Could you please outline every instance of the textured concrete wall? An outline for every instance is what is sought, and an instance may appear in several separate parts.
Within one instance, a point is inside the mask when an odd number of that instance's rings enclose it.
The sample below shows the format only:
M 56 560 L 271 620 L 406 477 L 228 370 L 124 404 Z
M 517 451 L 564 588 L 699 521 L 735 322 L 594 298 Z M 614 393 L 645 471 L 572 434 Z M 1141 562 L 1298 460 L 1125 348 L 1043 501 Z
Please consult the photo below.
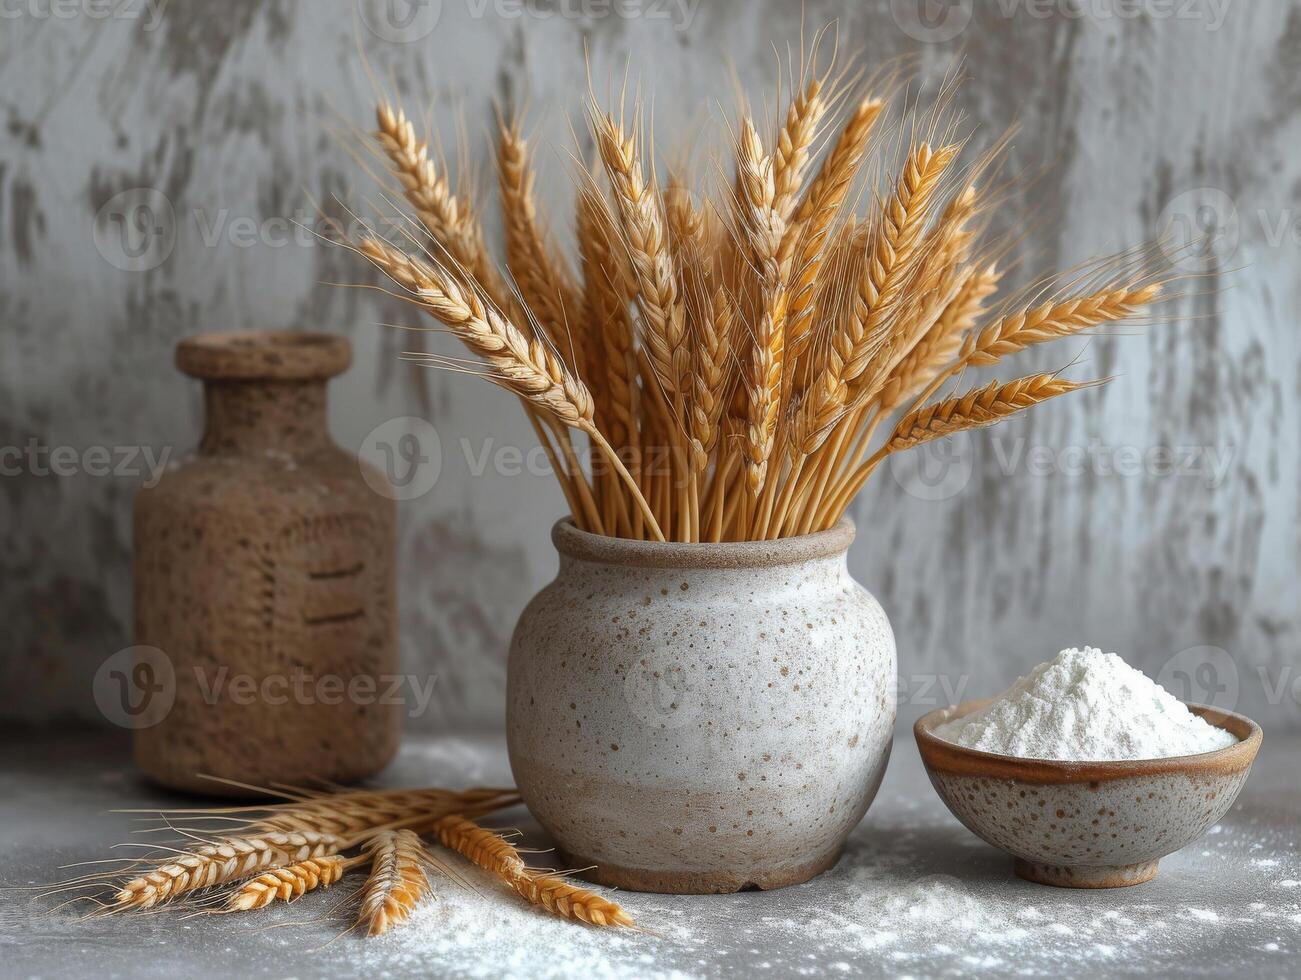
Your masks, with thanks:
M 429 418 L 442 436 L 442 472 L 433 490 L 401 504 L 401 620 L 404 663 L 439 676 L 435 705 L 419 725 L 500 724 L 505 646 L 518 610 L 555 569 L 546 530 L 564 503 L 546 475 L 475 474 L 483 447 L 530 446 L 529 431 L 513 402 L 480 382 L 400 364 L 406 338 L 377 324 L 412 321 L 412 313 L 375 294 L 330 285 L 366 278 L 352 257 L 293 232 L 292 221 L 312 222 L 315 202 L 376 202 L 374 186 L 341 143 L 369 121 L 377 78 L 452 138 L 459 109 L 471 134 L 469 169 L 491 186 L 484 137 L 493 101 L 529 100 L 540 136 L 565 147 L 586 83 L 584 51 L 599 89 L 628 62 L 653 101 L 660 142 L 730 99 L 728 58 L 759 106 L 774 65 L 770 42 L 798 42 L 800 5 L 783 0 L 655 0 L 646 4 L 545 0 L 442 0 L 408 11 L 406 0 L 347 2 L 0 0 L 0 325 L 0 445 L 11 447 L 0 483 L 0 612 L 7 646 L 0 667 L 0 717 L 29 720 L 97 719 L 90 677 L 130 636 L 130 499 L 148 466 L 137 456 L 133 474 L 109 475 L 89 447 L 141 447 L 178 458 L 198 437 L 199 390 L 171 367 L 174 341 L 198 329 L 246 327 L 331 329 L 353 339 L 357 363 L 333 388 L 332 424 L 339 442 L 355 449 L 375 426 L 402 415 Z M 1117 375 L 1116 382 L 879 475 L 854 508 L 861 532 L 850 564 L 891 613 L 914 700 L 938 696 L 921 675 L 937 671 L 986 693 L 1065 645 L 1089 643 L 1116 650 L 1178 688 L 1181 668 L 1198 667 L 1192 681 L 1280 725 L 1298 722 L 1301 445 L 1298 436 L 1301 140 L 1301 4 L 1279 0 L 985 0 L 954 2 L 807 0 L 806 24 L 840 18 L 843 45 L 867 71 L 902 54 L 932 83 L 963 53 L 970 77 L 957 102 L 988 139 L 1019 120 L 1012 167 L 1036 177 L 1014 183 L 999 225 L 1020 238 L 1011 255 L 1021 277 L 1143 241 L 1169 223 L 1210 228 L 1216 246 L 1158 327 L 1037 352 L 1019 364 L 1057 368 L 1082 351 L 1080 375 Z M 547 153 L 544 191 L 559 224 L 567 226 L 570 194 L 563 153 Z M 144 201 L 160 222 L 124 232 L 112 221 Z M 64 449 L 57 476 L 31 447 Z

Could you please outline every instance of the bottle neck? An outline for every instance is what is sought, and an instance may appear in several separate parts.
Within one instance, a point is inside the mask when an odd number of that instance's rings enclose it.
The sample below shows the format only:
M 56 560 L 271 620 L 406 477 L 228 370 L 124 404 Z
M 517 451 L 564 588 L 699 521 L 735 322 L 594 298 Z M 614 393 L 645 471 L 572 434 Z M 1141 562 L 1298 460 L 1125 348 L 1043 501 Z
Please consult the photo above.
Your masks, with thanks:
M 273 450 L 290 455 L 306 455 L 331 445 L 328 429 L 326 380 L 322 379 L 296 380 L 214 380 L 205 381 L 205 430 L 199 450 L 206 455 L 240 454 Z

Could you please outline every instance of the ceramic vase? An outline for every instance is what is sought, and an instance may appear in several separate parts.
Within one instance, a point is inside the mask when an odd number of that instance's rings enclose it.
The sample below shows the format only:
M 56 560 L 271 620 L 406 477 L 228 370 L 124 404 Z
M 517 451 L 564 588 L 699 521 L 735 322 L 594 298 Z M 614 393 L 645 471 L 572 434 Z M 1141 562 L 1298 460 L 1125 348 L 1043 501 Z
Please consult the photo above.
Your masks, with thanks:
M 776 541 L 711 544 L 654 543 L 597 536 L 561 521 L 551 535 L 560 557 L 559 575 L 525 609 L 515 630 L 509 660 L 507 726 L 511 766 L 528 807 L 557 843 L 563 866 L 582 868 L 593 881 L 642 891 L 702 893 L 774 888 L 805 881 L 833 864 L 876 793 L 887 765 L 895 719 L 896 659 L 893 635 L 881 605 L 848 573 L 846 555 L 855 531 L 848 521 L 820 533 Z

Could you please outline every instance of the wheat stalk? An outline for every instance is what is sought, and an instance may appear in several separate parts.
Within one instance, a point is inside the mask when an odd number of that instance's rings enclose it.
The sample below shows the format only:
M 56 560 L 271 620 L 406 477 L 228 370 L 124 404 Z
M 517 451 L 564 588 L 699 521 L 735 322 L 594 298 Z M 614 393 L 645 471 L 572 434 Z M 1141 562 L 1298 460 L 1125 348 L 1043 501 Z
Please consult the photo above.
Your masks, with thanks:
M 883 219 L 866 264 L 866 274 L 860 278 L 861 299 L 868 316 L 861 332 L 869 341 L 870 356 L 864 350 L 862 362 L 855 356 L 847 364 L 844 379 L 849 389 L 849 401 L 858 401 L 873 394 L 887 371 L 884 359 L 891 345 L 886 329 L 902 295 L 930 209 L 943 175 L 959 149 L 951 144 L 934 151 L 924 142 L 911 154 L 896 188 L 883 213 Z
M 237 880 L 271 867 L 292 865 L 310 859 L 328 856 L 338 851 L 344 842 L 336 836 L 311 832 L 271 832 L 257 836 L 232 836 L 221 838 L 177 854 L 150 870 L 129 880 L 117 891 L 112 909 L 148 909 L 184 894 Z
M 302 801 L 265 808 L 265 814 L 252 821 L 249 829 L 256 831 L 313 831 L 351 839 L 372 830 L 393 824 L 406 825 L 422 821 L 429 823 L 449 813 L 483 814 L 519 802 L 518 794 L 509 789 L 479 788 L 460 791 L 437 788 L 325 794 Z
M 371 862 L 371 870 L 362 888 L 356 924 L 365 929 L 368 936 L 378 936 L 407 921 L 412 910 L 430 892 L 429 871 L 431 859 L 420 837 L 410 830 L 379 831 L 364 842 L 362 849 Z
M 810 150 L 820 121 L 827 107 L 822 95 L 824 80 L 816 76 L 811 78 L 806 87 L 790 102 L 783 126 L 779 130 L 773 155 L 774 208 L 784 221 L 789 220 L 796 203 L 796 196 L 803 183 L 805 172 L 810 156 Z
M 571 315 L 579 309 L 572 275 L 548 243 L 539 222 L 534 194 L 534 175 L 530 169 L 527 143 L 519 131 L 518 124 L 502 121 L 499 127 L 498 151 L 499 177 L 508 266 L 526 302 L 554 345 L 565 350 L 572 336 Z
M 459 339 L 494 370 L 491 378 L 568 426 L 585 430 L 593 428 L 593 401 L 584 383 L 572 376 L 563 363 L 547 345 L 537 340 L 529 341 L 519 329 L 494 308 L 484 303 L 474 287 L 463 287 L 441 269 L 392 247 L 376 237 L 363 236 L 357 248 L 393 281 L 413 295 L 415 301 L 451 329 Z
M 245 911 L 259 909 L 278 901 L 290 902 L 311 891 L 327 888 L 341 878 L 346 868 L 346 860 L 337 854 L 296 863 L 292 865 L 270 869 L 247 882 L 231 895 L 226 906 L 229 911 Z
M 1161 289 L 1159 283 L 1137 286 L 1126 285 L 1102 290 L 1088 295 L 1047 302 L 1002 317 L 968 338 L 961 351 L 960 361 L 962 365 L 988 365 L 1033 345 L 1071 335 L 1102 323 L 1127 318 L 1158 299 Z
M 794 221 L 786 228 L 781 247 L 782 262 L 790 261 L 793 268 L 786 342 L 791 360 L 803 356 L 811 340 L 817 290 L 828 234 L 861 163 L 868 138 L 884 106 L 879 100 L 868 98 L 859 103 L 801 204 Z
M 607 204 L 594 188 L 584 189 L 579 198 L 579 244 L 584 278 L 583 295 L 589 351 L 586 363 L 593 376 L 604 382 L 596 385 L 598 416 L 613 446 L 620 449 L 634 445 L 637 432 L 637 400 L 634 396 L 636 365 L 633 354 L 634 326 L 628 312 L 628 299 L 631 293 L 631 273 L 621 252 L 616 250 L 617 232 Z
M 776 207 L 776 188 L 773 159 L 765 155 L 752 121 L 745 119 L 737 149 L 738 223 L 744 240 L 742 251 L 754 268 L 759 285 L 750 355 L 745 361 L 743 374 L 747 400 L 747 421 L 744 444 L 747 486 L 755 498 L 764 487 L 780 409 L 785 357 L 787 293 L 778 255 L 786 224 Z
M 443 846 L 458 853 L 480 867 L 508 882 L 525 872 L 526 864 L 516 849 L 498 834 L 458 815 L 451 815 L 442 819 L 435 824 L 434 830 Z
M 531 872 L 516 848 L 499 835 L 464 818 L 452 816 L 440 820 L 435 829 L 443 846 L 458 853 L 504 882 L 531 903 L 560 916 L 602 926 L 613 925 L 632 926 L 633 920 L 618 904 L 603 898 L 594 892 L 571 884 L 558 877 Z
M 573 885 L 561 878 L 549 875 L 525 876 L 512 879 L 511 886 L 531 904 L 539 906 L 559 916 L 598 926 L 633 926 L 634 922 L 630 915 L 619 905 L 588 889 Z
M 671 398 L 684 392 L 690 361 L 683 307 L 679 299 L 674 263 L 669 248 L 664 219 L 657 198 L 643 176 L 635 135 L 626 136 L 612 117 L 593 109 L 590 114 L 598 151 L 614 190 L 625 246 L 638 288 L 637 301 L 645 321 L 645 339 L 659 382 Z
M 944 147 L 935 152 L 923 142 L 909 156 L 909 160 L 882 215 L 880 226 L 871 237 L 871 247 L 858 279 L 858 289 L 847 329 L 831 340 L 827 363 L 816 379 L 796 423 L 795 447 L 806 455 L 820 447 L 849 404 L 871 393 L 877 384 L 876 360 L 888 340 L 885 332 L 892 301 L 899 295 L 905 272 L 918 242 L 929 206 L 943 174 L 956 153 L 956 147 Z
M 445 176 L 441 175 L 428 155 L 426 143 L 416 138 L 413 125 L 401 110 L 382 100 L 377 107 L 377 141 L 389 160 L 395 175 L 403 187 L 404 195 L 423 226 L 447 253 L 458 273 L 463 273 L 481 288 L 500 306 L 508 308 L 508 295 L 483 243 L 481 232 L 469 209 L 453 194 Z
M 1075 383 L 1050 374 L 1037 374 L 1005 382 L 994 381 L 987 385 L 905 414 L 898 422 L 891 436 L 877 454 L 877 459 L 957 432 L 990 425 L 1040 403 L 1070 392 L 1093 386 L 1098 383 Z
M 969 269 L 964 273 L 957 291 L 930 328 L 909 354 L 896 367 L 879 395 L 879 411 L 888 412 L 918 392 L 958 355 L 965 334 L 980 316 L 984 303 L 996 290 L 1002 273 L 992 264 L 981 270 Z

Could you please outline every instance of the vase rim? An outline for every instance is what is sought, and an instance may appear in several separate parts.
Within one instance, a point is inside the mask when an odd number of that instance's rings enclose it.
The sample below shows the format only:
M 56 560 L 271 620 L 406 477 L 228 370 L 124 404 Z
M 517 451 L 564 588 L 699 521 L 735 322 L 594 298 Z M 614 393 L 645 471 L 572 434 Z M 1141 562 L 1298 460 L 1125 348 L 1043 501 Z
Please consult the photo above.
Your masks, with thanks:
M 577 528 L 568 516 L 553 525 L 552 540 L 558 552 L 567 557 L 621 566 L 661 568 L 728 569 L 769 568 L 846 554 L 856 534 L 855 524 L 848 518 L 842 518 L 830 528 L 808 534 L 772 540 L 689 543 L 685 542 L 661 542 L 620 538 L 588 532 Z
M 340 374 L 350 366 L 352 356 L 350 343 L 346 337 L 325 332 L 234 330 L 205 332 L 181 340 L 176 347 L 176 365 L 184 373 L 204 380 L 266 380 L 295 381 L 323 380 Z

